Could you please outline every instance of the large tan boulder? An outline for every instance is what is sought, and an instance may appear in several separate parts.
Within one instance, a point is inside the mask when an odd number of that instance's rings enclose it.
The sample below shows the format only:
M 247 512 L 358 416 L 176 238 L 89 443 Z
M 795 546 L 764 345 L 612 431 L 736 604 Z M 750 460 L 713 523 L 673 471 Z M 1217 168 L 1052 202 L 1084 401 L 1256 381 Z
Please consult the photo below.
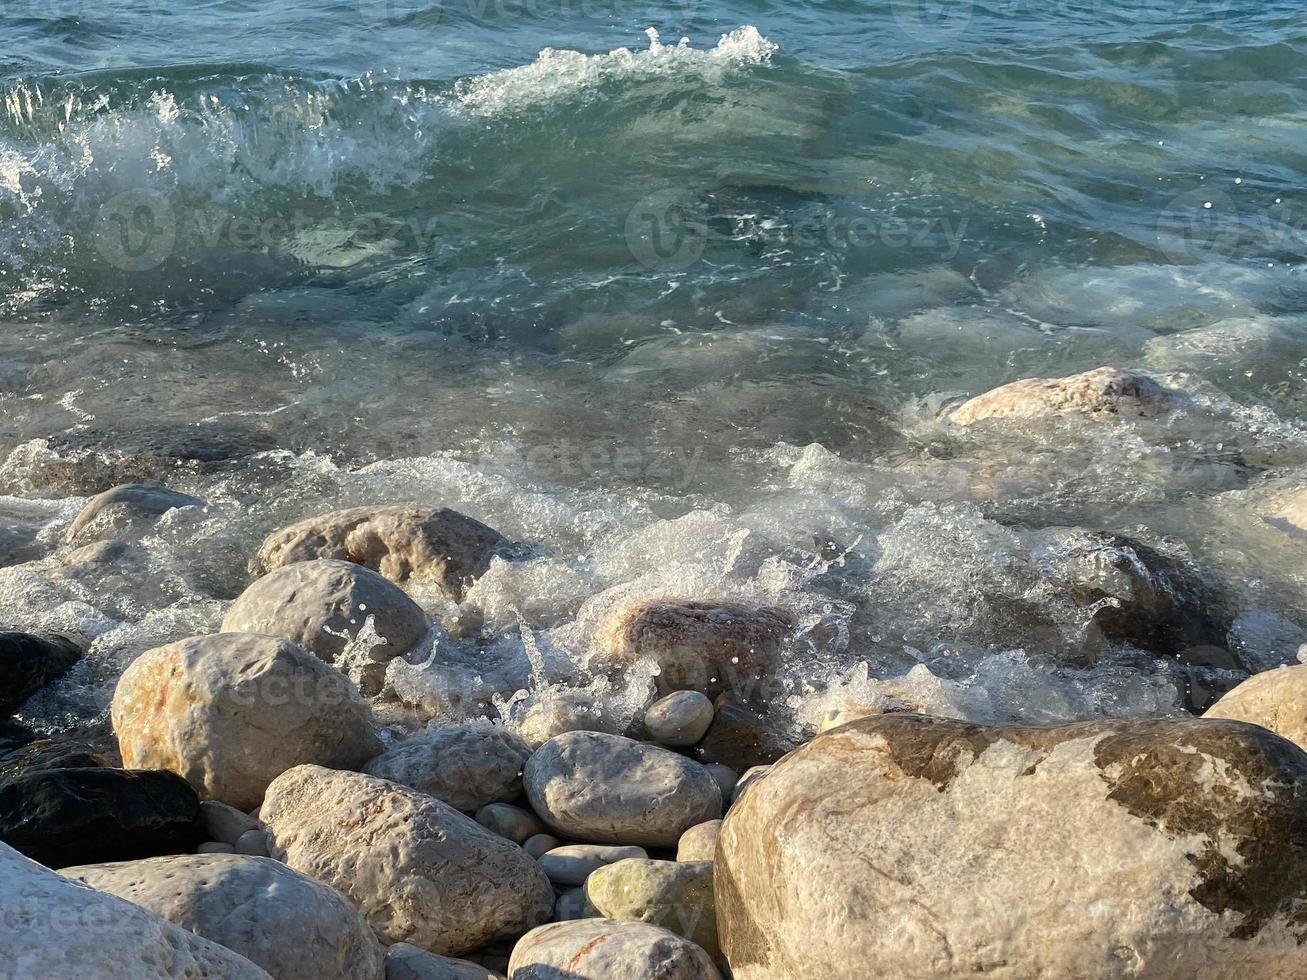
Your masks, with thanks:
M 1307 842 L 1307 753 L 1263 729 L 1228 721 L 1104 721 L 1052 727 L 989 727 L 911 714 L 891 714 L 852 722 L 818 737 L 780 762 L 742 796 L 725 817 L 715 865 L 716 906 L 722 947 L 737 980 L 859 980 L 871 977 L 942 980 L 983 975 L 1025 980 L 1154 978 L 1224 980 L 1299 980 L 1307 976 Z
M 229 633 L 187 639 L 142 653 L 119 678 L 110 713 L 125 767 L 132 769 L 165 769 L 184 777 L 201 795 L 247 811 L 259 803 L 268 784 L 285 770 L 309 762 L 340 768 L 357 768 L 382 750 L 373 730 L 371 713 L 351 683 L 340 672 L 290 641 L 255 634 Z
M 393 506 L 351 508 L 312 517 L 272 533 L 261 545 L 255 565 L 265 572 L 293 563 L 320 558 L 342 559 L 365 566 L 396 582 L 406 582 L 411 576 L 436 583 L 453 601 L 461 601 L 467 586 L 486 571 L 493 557 L 506 552 L 510 543 L 494 529 L 448 508 L 433 509 L 399 505 Z
M 1033 378 L 1016 381 L 972 398 L 951 412 L 948 419 L 955 424 L 966 426 L 988 419 L 1029 419 L 1055 415 L 1151 417 L 1163 414 L 1175 407 L 1181 397 L 1179 393 L 1164 387 L 1149 376 L 1108 367 L 1103 367 L 1084 373 L 1056 379 Z
M 515 945 L 509 964 L 508 974 L 511 980 L 720 980 L 721 975 L 705 951 L 688 940 L 660 927 L 640 922 L 598 918 L 586 918 L 573 921 L 552 923 L 529 932 Z
M 230 606 L 221 625 L 222 632 L 258 633 L 290 639 L 330 663 L 336 663 L 357 678 L 361 690 L 369 696 L 380 692 L 384 683 L 387 662 L 414 649 L 424 638 L 430 625 L 424 611 L 400 588 L 371 570 L 345 561 L 313 560 L 282 567 L 253 582 Z M 359 636 L 370 619 L 376 633 L 385 641 L 353 654 L 359 663 L 342 663 L 342 657 L 351 643 Z
M 260 813 L 267 826 L 271 856 L 339 890 L 353 901 L 385 943 L 407 942 L 431 952 L 454 956 L 480 947 L 496 939 L 519 934 L 547 920 L 553 905 L 553 891 L 538 864 L 514 844 L 432 797 L 388 781 L 356 773 L 332 771 L 316 766 L 300 766 L 281 775 L 269 788 Z
M 765 685 L 779 665 L 783 644 L 793 627 L 788 616 L 781 610 L 729 602 L 654 600 L 620 610 L 603 625 L 598 636 L 598 666 L 621 668 L 642 660 L 651 660 L 661 669 L 656 681 L 661 693 L 693 689 L 713 698 L 727 690 L 748 698 Z
M 139 906 L 65 878 L 24 857 L 0 843 L 0 893 L 3 897 L 4 914 L 0 916 L 0 975 L 15 980 L 83 980 L 272 980 L 267 973 L 243 956 L 188 931 Z
M 681 834 L 690 827 L 721 816 L 722 802 L 718 783 L 703 766 L 679 754 L 621 736 L 589 732 L 567 732 L 548 741 L 527 761 L 523 783 L 533 808 L 561 837 L 590 842 L 674 848 Z
M 1282 667 L 1252 675 L 1225 694 L 1205 712 L 1204 717 L 1237 721 L 1261 726 L 1307 749 L 1307 665 Z
M 383 950 L 372 931 L 354 906 L 338 892 L 269 858 L 224 854 L 170 856 L 62 869 L 61 874 L 146 909 L 195 934 L 237 952 L 263 968 L 277 980 L 318 980 L 338 977 L 353 980 L 382 980 Z

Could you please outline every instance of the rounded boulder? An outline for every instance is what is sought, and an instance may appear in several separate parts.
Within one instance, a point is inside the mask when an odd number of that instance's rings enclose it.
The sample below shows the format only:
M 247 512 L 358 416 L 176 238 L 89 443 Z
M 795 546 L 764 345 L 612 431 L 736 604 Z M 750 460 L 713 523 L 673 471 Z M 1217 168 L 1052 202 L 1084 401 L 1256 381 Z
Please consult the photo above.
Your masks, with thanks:
M 180 774 L 205 798 L 220 800 L 246 812 L 257 805 L 270 781 L 289 768 L 308 762 L 339 768 L 356 768 L 380 752 L 369 708 L 343 674 L 290 641 L 252 634 L 227 633 L 187 639 L 142 653 L 119 678 L 110 713 L 126 767 L 162 769 Z
M 600 918 L 586 918 L 543 926 L 522 937 L 514 948 L 510 961 L 508 975 L 514 980 L 649 980 L 720 980 L 721 976 L 706 952 L 692 942 L 665 929 L 640 922 Z
M 385 641 L 363 651 L 350 651 L 350 664 L 341 664 L 343 669 L 354 670 L 363 694 L 378 694 L 384 683 L 387 662 L 418 647 L 430 627 L 426 614 L 402 589 L 373 571 L 348 561 L 316 560 L 286 565 L 253 582 L 230 606 L 220 628 L 226 633 L 255 633 L 285 638 L 306 648 L 328 663 L 337 663 L 371 618 L 376 634 Z
M 463 814 L 424 793 L 375 777 L 305 765 L 281 774 L 269 788 L 259 815 L 265 821 L 271 856 L 339 890 L 355 903 L 379 937 L 386 943 L 407 942 L 433 953 L 454 955 L 479 948 L 496 939 L 519 934 L 548 919 L 553 905 L 553 891 L 541 867 L 515 844 L 488 831 Z
M 533 809 L 562 837 L 591 842 L 674 848 L 681 834 L 691 826 L 720 817 L 723 803 L 717 781 L 698 763 L 670 751 L 620 736 L 589 732 L 568 732 L 548 741 L 527 761 L 524 784 Z
M 1293 980 L 1307 977 L 1302 912 L 1307 886 L 1307 753 L 1262 728 L 1226 721 L 1101 721 L 1049 727 L 985 726 L 912 714 L 888 714 L 852 722 L 818 737 L 780 762 L 740 798 L 724 819 L 715 865 L 716 910 L 722 948 L 738 980 L 861 980 L 872 975 L 928 980 L 994 975 L 1091 980 L 1187 977 Z
M 364 771 L 368 774 L 414 788 L 444 802 L 462 812 L 472 814 L 488 804 L 512 802 L 521 796 L 523 767 L 531 754 L 531 747 L 521 738 L 500 728 L 474 723 L 445 729 L 427 730 L 397 744 L 366 764 Z
M 153 858 L 137 861 L 64 868 L 64 876 L 134 903 L 197 935 L 241 954 L 279 980 L 319 980 L 324 977 L 347 977 L 353 980 L 382 980 L 384 950 L 354 905 L 333 889 L 268 858 L 223 854 L 204 854 Z

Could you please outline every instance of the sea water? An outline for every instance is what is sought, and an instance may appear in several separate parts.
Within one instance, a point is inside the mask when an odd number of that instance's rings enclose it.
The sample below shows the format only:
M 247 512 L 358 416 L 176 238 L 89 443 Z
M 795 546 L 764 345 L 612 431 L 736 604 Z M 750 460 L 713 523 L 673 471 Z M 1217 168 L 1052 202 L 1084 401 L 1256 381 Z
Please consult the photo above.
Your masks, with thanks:
M 400 691 L 420 704 L 438 666 L 478 692 L 480 709 L 503 714 L 564 684 L 583 686 L 599 622 L 622 604 L 658 596 L 741 600 L 785 607 L 798 627 L 775 704 L 793 726 L 810 727 L 831 703 L 898 704 L 985 722 L 1179 714 L 1193 707 L 1188 664 L 1122 643 L 1084 647 L 1093 611 L 1067 598 L 1089 535 L 1105 530 L 1150 542 L 1215 583 L 1243 669 L 1294 660 L 1307 637 L 1307 539 L 1266 516 L 1266 501 L 1307 482 L 1307 20 L 1290 0 L 670 0 L 345 0 L 335 3 L 13 0 L 0 9 L 0 626 L 67 631 L 91 645 L 87 662 L 27 708 L 27 722 L 52 727 L 101 713 L 121 668 L 148 647 L 216 628 L 263 534 L 292 520 L 345 505 L 403 502 L 449 506 L 489 523 L 520 544 L 515 560 L 497 562 L 467 596 L 485 628 L 473 639 L 438 629 Z M 960 430 L 942 418 L 961 399 L 1018 378 L 1060 376 L 1107 364 L 1146 371 L 1191 399 L 1161 420 L 1063 418 Z M 62 536 L 88 495 L 125 480 L 159 481 L 210 501 L 129 533 L 130 564 L 87 561 Z M 593 688 L 593 697 L 629 712 L 639 693 Z M 467 611 L 418 595 L 446 626 Z

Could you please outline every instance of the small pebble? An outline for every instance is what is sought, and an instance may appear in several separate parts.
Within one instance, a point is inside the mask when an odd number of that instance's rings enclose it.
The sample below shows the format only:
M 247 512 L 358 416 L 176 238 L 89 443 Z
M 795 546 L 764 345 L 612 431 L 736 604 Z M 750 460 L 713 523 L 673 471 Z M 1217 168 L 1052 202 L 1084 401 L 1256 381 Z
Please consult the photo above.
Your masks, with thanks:
M 242 835 L 251 830 L 257 830 L 260 826 L 258 821 L 239 810 L 229 805 L 216 800 L 205 800 L 200 803 L 200 824 L 212 840 L 234 845 Z
M 498 835 L 509 839 L 520 845 L 531 837 L 542 835 L 546 829 L 542 822 L 530 811 L 506 803 L 490 803 L 476 812 L 477 822 Z
M 234 846 L 235 853 L 248 855 L 265 857 L 269 856 L 269 851 L 266 833 L 260 828 L 243 833 Z
M 656 741 L 666 746 L 681 747 L 694 745 L 702 739 L 714 717 L 714 703 L 702 693 L 687 690 L 672 693 L 653 704 L 645 714 L 645 725 L 651 737 Z
M 682 836 L 678 844 L 676 859 L 679 862 L 713 861 L 723 821 L 719 819 L 699 824 L 687 830 Z
M 538 859 L 544 854 L 560 846 L 562 841 L 548 834 L 538 834 L 525 841 L 522 845 L 524 851 L 532 857 Z
M 196 853 L 201 854 L 231 854 L 235 852 L 234 846 L 225 842 L 213 841 L 201 843 L 198 847 Z
M 555 848 L 539 857 L 539 862 L 550 881 L 557 885 L 578 886 L 583 884 L 590 873 L 600 867 L 629 858 L 647 858 L 647 852 L 640 846 L 610 846 L 586 844 L 573 844 Z

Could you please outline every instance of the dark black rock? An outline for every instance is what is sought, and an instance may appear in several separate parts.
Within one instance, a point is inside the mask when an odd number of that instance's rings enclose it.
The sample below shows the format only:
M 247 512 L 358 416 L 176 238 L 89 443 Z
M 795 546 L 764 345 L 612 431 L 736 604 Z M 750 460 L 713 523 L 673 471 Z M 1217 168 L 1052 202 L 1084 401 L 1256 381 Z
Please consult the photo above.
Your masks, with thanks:
M 82 649 L 68 638 L 52 634 L 44 636 L 19 632 L 0 632 L 0 717 L 7 717 L 15 712 L 29 697 L 64 673 L 82 657 Z
M 89 728 L 43 737 L 32 733 L 26 742 L 8 747 L 0 746 L 0 785 L 29 773 L 44 770 L 78 768 L 122 768 L 116 740 L 107 723 Z
M 78 864 L 138 859 L 151 856 L 191 852 L 202 840 L 199 824 L 199 799 L 191 786 L 172 772 L 89 768 L 35 769 L 0 783 L 0 840 L 31 858 L 55 869 Z
M 1225 650 L 1231 619 L 1219 600 L 1212 585 L 1195 568 L 1137 540 L 1121 535 L 1102 533 L 1094 535 L 1111 567 L 1125 576 L 1129 583 L 1129 594 L 1117 597 L 1120 605 L 1106 605 L 1096 610 L 1092 621 L 1106 639 L 1115 642 L 1124 642 L 1154 654 L 1177 657 L 1181 662 L 1207 665 L 1213 659 L 1213 650 Z M 1093 605 L 1109 594 L 1091 586 L 1073 590 L 1076 600 L 1085 605 Z M 1232 655 L 1226 654 L 1229 667 L 1237 666 Z
M 39 737 L 37 733 L 23 725 L 10 721 L 0 721 L 0 758 L 3 758 L 25 746 Z

